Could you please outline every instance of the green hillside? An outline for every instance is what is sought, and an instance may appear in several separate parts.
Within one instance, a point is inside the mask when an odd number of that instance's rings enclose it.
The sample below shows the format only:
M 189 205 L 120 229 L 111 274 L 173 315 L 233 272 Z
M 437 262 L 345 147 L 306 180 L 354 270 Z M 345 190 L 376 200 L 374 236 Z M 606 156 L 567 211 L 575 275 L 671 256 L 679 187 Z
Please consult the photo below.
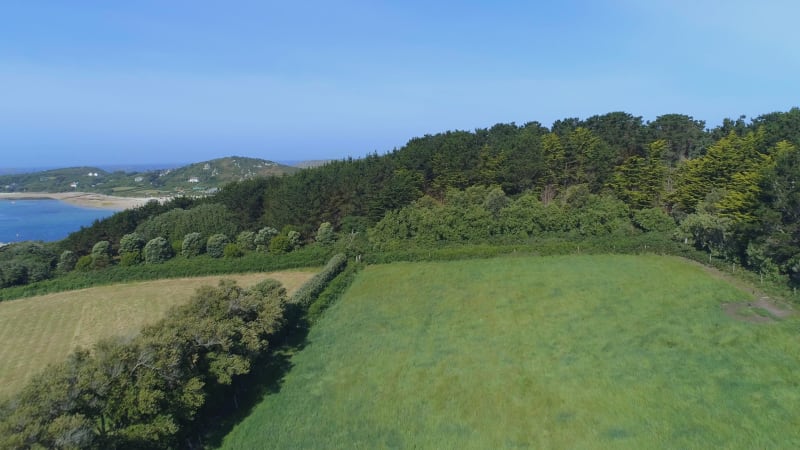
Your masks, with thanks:
M 232 156 L 192 164 L 178 168 L 140 172 L 110 172 L 94 167 L 64 168 L 24 174 L 13 174 L 0 176 L 0 192 L 56 192 L 79 191 L 125 196 L 192 195 L 213 193 L 225 184 L 259 177 L 296 173 L 300 168 L 287 166 L 263 159 Z
M 303 350 L 296 354 L 281 385 L 223 440 L 224 449 L 277 448 L 738 448 L 797 448 L 800 442 L 796 419 L 800 414 L 796 378 L 799 367 L 796 317 L 763 325 L 728 316 L 720 305 L 749 300 L 750 296 L 700 267 L 677 258 L 654 256 L 567 256 L 503 258 L 442 263 L 400 263 L 366 268 L 348 291 L 311 330 Z

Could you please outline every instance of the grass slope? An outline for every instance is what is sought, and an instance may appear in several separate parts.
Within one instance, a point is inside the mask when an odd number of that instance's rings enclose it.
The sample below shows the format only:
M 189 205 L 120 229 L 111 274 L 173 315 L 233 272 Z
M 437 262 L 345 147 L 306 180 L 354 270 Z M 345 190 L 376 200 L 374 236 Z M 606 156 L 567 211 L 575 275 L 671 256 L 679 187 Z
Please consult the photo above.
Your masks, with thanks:
M 89 348 L 100 339 L 117 335 L 129 335 L 137 333 L 141 326 L 158 321 L 170 307 L 187 301 L 200 285 L 216 285 L 221 278 L 235 279 L 241 286 L 249 286 L 270 277 L 282 282 L 290 293 L 312 276 L 313 272 L 289 271 L 283 272 L 176 279 L 131 283 L 72 291 L 0 303 L 0 372 L 0 397 L 5 397 L 19 390 L 30 377 L 52 363 L 59 363 L 78 346 Z
M 721 302 L 749 300 L 750 295 L 681 258 L 653 256 L 560 256 L 371 266 L 361 273 L 345 296 L 328 310 L 310 332 L 306 348 L 296 355 L 279 393 L 267 397 L 223 440 L 223 448 L 660 448 L 797 448 L 800 444 L 800 412 L 798 319 L 792 318 L 766 325 L 736 321 L 723 313 Z

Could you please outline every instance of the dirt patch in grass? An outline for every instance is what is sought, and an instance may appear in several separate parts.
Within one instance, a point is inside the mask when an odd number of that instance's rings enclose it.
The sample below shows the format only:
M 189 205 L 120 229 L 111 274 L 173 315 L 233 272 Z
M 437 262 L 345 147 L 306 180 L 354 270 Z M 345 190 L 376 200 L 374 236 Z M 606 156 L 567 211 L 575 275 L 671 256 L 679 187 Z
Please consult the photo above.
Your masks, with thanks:
M 721 306 L 724 312 L 730 317 L 737 320 L 754 323 L 772 323 L 792 315 L 794 311 L 788 304 L 770 299 L 769 297 L 760 297 L 757 301 L 747 302 L 739 302 L 723 303 Z

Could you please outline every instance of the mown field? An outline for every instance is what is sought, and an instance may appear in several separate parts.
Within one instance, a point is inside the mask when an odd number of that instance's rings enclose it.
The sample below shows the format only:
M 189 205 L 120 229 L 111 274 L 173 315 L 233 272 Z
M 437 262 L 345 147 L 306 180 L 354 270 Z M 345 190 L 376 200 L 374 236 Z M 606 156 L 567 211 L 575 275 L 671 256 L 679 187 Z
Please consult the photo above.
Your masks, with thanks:
M 30 377 L 41 370 L 48 364 L 60 362 L 78 346 L 89 348 L 100 339 L 117 335 L 129 335 L 137 333 L 141 326 L 158 321 L 170 307 L 187 301 L 200 285 L 216 285 L 221 278 L 233 279 L 243 286 L 251 286 L 266 278 L 273 278 L 281 282 L 291 293 L 312 276 L 315 272 L 299 271 L 280 272 L 174 279 L 132 283 L 85 289 L 10 301 L 0 302 L 0 371 L 0 397 L 5 397 L 19 390 Z
M 296 354 L 278 393 L 269 395 L 223 439 L 222 448 L 716 448 L 800 448 L 800 342 L 795 315 L 770 323 L 754 323 L 728 316 L 721 304 L 752 300 L 752 292 L 737 288 L 698 265 L 671 256 L 560 256 L 503 258 L 435 263 L 399 263 L 366 267 L 348 291 L 312 328 L 305 348 Z

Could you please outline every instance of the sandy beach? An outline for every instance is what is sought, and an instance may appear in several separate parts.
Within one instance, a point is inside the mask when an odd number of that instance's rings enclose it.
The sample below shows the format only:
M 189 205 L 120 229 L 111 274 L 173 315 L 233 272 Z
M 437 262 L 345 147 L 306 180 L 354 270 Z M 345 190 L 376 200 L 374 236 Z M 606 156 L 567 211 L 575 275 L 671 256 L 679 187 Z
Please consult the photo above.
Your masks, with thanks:
M 163 202 L 167 200 L 166 198 L 146 198 L 128 197 L 110 196 L 101 194 L 80 192 L 47 193 L 41 192 L 15 192 L 13 193 L 0 193 L 0 200 L 47 199 L 52 199 L 61 201 L 72 204 L 76 206 L 120 211 L 141 206 L 152 200 Z

